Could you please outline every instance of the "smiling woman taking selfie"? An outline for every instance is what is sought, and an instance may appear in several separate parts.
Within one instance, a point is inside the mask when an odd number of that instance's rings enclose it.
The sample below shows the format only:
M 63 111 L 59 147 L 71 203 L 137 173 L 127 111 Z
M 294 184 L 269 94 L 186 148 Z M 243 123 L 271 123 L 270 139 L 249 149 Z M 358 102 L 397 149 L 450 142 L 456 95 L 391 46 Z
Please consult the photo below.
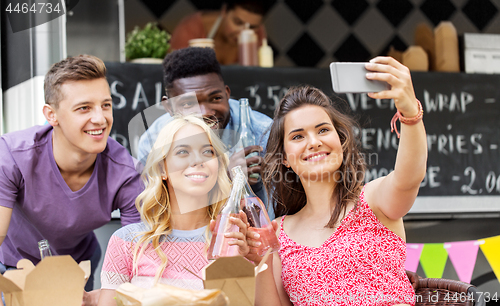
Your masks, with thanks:
M 283 98 L 275 113 L 275 119 L 271 129 L 263 175 L 263 179 L 274 203 L 276 214 L 280 217 L 275 224 L 281 247 L 267 263 L 271 268 L 257 276 L 256 305 L 381 305 L 414 304 L 414 291 L 406 275 L 404 266 L 406 255 L 405 234 L 402 218 L 412 207 L 425 174 L 427 155 L 426 135 L 422 120 L 422 111 L 420 103 L 415 96 L 409 70 L 394 59 L 386 57 L 376 57 L 366 67 L 369 71 L 366 78 L 387 82 L 391 89 L 367 95 L 374 99 L 393 99 L 398 112 L 393 121 L 400 118 L 401 124 L 400 139 L 394 172 L 364 184 L 364 173 L 366 166 L 353 131 L 355 121 L 338 111 L 327 96 L 318 89 L 307 86 L 292 88 Z

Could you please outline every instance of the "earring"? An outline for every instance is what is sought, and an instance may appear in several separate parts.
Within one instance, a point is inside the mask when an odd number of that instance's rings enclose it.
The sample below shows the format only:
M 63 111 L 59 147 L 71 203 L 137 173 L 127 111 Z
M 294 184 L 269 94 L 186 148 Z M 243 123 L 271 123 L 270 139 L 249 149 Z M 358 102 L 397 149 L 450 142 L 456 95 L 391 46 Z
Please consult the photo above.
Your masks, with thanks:
M 162 176 L 162 180 L 167 180 L 167 177 L 166 176 Z
M 287 168 L 291 167 L 290 166 L 287 161 L 283 161 L 283 165 Z

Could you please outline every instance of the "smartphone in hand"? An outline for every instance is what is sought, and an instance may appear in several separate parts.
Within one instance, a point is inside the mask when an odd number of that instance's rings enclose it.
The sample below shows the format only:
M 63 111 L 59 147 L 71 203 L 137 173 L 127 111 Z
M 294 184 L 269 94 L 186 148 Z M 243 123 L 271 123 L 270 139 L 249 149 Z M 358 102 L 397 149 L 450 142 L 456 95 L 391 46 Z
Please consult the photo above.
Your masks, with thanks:
M 389 84 L 383 81 L 369 80 L 366 77 L 366 73 L 370 72 L 365 67 L 365 62 L 332 62 L 330 65 L 330 70 L 333 88 L 336 93 L 363 93 L 378 92 L 390 89 Z

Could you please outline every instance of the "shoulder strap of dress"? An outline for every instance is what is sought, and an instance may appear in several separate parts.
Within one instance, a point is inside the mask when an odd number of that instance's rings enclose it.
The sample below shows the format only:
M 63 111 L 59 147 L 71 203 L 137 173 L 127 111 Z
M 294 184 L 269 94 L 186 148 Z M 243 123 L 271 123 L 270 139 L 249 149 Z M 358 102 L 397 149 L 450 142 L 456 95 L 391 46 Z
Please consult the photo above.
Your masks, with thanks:
M 282 216 L 280 224 L 280 232 L 284 230 L 283 229 L 284 220 L 286 216 L 285 214 L 284 216 Z
M 362 188 L 361 192 L 360 192 L 357 204 L 358 204 L 357 207 L 358 209 L 362 209 L 366 207 L 364 206 L 368 207 L 365 197 L 365 189 L 366 185 L 365 184 Z

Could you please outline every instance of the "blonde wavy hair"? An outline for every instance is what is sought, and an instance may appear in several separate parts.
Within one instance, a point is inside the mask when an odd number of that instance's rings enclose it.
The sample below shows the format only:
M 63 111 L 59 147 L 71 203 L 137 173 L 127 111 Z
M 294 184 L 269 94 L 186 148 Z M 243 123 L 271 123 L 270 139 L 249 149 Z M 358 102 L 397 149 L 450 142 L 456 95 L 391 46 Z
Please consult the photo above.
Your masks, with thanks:
M 161 260 L 155 276 L 154 283 L 158 282 L 168 263 L 168 259 L 160 247 L 162 238 L 170 234 L 172 230 L 171 221 L 171 205 L 166 183 L 162 178 L 165 173 L 165 161 L 170 151 L 174 137 L 181 128 L 188 125 L 195 125 L 200 127 L 205 131 L 219 161 L 218 174 L 216 183 L 207 196 L 210 204 L 206 208 L 207 216 L 214 220 L 224 204 L 227 197 L 230 192 L 231 184 L 227 172 L 229 161 L 225 146 L 219 138 L 203 120 L 193 115 L 181 117 L 177 116 L 161 130 L 153 147 L 149 154 L 142 174 L 142 178 L 145 188 L 143 192 L 139 194 L 135 202 L 137 208 L 141 215 L 141 218 L 148 230 L 137 234 L 138 242 L 135 247 L 133 262 L 133 271 L 137 272 L 137 262 L 150 242 Z

